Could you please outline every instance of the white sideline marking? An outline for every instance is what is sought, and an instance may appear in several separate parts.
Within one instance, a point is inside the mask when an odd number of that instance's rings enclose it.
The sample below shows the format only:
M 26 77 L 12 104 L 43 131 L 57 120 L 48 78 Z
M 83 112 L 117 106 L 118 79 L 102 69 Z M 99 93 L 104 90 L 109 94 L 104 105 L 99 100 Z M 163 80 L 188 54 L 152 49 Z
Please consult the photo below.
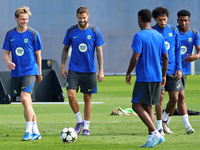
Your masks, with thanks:
M 69 104 L 69 102 L 32 102 L 32 104 Z M 92 104 L 103 104 L 103 102 L 92 102 Z M 11 104 L 23 104 L 20 102 L 11 102 Z M 84 104 L 84 102 L 78 102 L 78 104 Z

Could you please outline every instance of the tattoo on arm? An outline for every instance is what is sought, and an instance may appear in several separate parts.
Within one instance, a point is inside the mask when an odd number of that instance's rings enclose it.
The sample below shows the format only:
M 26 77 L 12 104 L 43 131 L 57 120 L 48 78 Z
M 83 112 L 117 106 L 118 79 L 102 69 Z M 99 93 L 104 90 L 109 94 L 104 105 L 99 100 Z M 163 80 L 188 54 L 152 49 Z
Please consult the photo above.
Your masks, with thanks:
M 99 67 L 99 70 L 103 70 L 103 57 L 102 46 L 98 46 L 97 48 L 96 46 L 97 59 Z
M 69 46 L 67 46 L 65 45 L 62 52 L 61 64 L 65 64 L 67 59 L 68 55 Z

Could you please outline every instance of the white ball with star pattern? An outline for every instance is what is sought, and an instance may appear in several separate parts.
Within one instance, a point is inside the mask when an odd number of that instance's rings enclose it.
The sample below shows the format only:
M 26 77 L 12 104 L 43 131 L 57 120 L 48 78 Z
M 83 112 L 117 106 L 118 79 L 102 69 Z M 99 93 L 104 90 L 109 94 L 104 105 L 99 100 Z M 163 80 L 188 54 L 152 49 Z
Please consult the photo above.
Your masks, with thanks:
M 76 141 L 78 136 L 77 137 L 77 132 L 75 131 L 76 130 L 71 127 L 67 127 L 65 128 L 61 131 L 60 136 L 61 140 L 66 143 L 71 143 Z

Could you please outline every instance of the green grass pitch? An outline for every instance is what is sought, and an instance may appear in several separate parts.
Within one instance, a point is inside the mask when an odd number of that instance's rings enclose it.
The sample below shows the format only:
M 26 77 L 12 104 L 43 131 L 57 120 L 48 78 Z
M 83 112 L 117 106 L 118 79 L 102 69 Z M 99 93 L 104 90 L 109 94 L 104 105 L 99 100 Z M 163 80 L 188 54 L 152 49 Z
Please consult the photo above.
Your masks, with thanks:
M 103 104 L 93 104 L 93 108 L 90 127 L 91 136 L 85 136 L 79 135 L 77 140 L 75 143 L 67 144 L 62 143 L 60 136 L 61 130 L 65 127 L 75 127 L 76 119 L 69 105 L 67 104 L 52 104 L 48 105 L 44 104 L 34 104 L 33 106 L 37 116 L 37 122 L 43 139 L 34 141 L 21 141 L 25 131 L 25 121 L 23 115 L 23 106 L 11 104 L 7 105 L 0 105 L 0 149 L 17 150 L 26 149 L 30 150 L 34 149 L 41 150 L 45 149 L 52 150 L 72 149 L 83 150 L 89 149 L 94 150 L 112 150 L 116 149 L 120 150 L 125 149 L 145 149 L 139 147 L 144 143 L 147 136 L 147 129 L 138 116 L 111 116 L 110 113 L 116 107 L 121 107 L 122 109 L 131 107 L 131 96 L 135 80 L 135 76 L 132 77 L 132 86 L 125 83 L 125 76 L 105 76 L 105 80 L 98 84 L 98 94 L 93 94 L 93 102 L 103 102 Z M 199 149 L 200 145 L 199 138 L 200 140 L 200 116 L 189 116 L 190 122 L 195 130 L 195 134 L 187 135 L 182 120 L 180 116 L 173 116 L 173 117 L 169 125 L 174 134 L 172 135 L 165 135 L 165 142 L 157 146 L 155 149 L 167 150 L 180 149 L 194 150 Z M 200 75 L 190 76 L 189 74 L 186 85 L 186 103 L 189 110 L 200 111 Z M 79 102 L 83 102 L 81 93 L 77 93 L 77 98 Z M 166 92 L 163 107 L 164 109 L 168 100 L 168 95 Z M 83 117 L 83 111 L 84 105 L 80 103 L 80 107 Z M 67 102 L 66 90 L 63 88 L 65 95 L 65 101 Z

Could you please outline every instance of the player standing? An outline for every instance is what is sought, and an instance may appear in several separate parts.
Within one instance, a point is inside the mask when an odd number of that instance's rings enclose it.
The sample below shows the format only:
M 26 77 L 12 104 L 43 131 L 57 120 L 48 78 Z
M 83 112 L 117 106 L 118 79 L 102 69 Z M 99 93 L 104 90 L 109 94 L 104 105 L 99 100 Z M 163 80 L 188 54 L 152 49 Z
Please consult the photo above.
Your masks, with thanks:
M 180 39 L 179 35 L 178 30 L 175 26 L 167 24 L 168 16 L 169 16 L 169 12 L 166 8 L 160 7 L 156 7 L 152 12 L 153 17 L 156 22 L 156 24 L 153 28 L 159 32 L 164 38 L 166 47 L 168 51 L 169 62 L 168 65 L 166 80 L 166 84 L 165 86 L 161 88 L 161 93 L 160 104 L 155 106 L 156 111 L 157 123 L 157 128 L 162 135 L 164 135 L 163 130 L 163 128 L 166 133 L 173 133 L 169 128 L 167 125 L 167 119 L 168 115 L 171 111 L 176 105 L 177 100 L 178 102 L 178 97 L 181 83 L 180 80 L 182 76 L 181 56 L 180 43 Z M 169 102 L 168 102 L 165 110 L 162 115 L 162 107 L 165 91 L 168 91 L 169 97 Z
M 28 7 L 23 6 L 19 8 L 15 11 L 15 19 L 17 23 L 17 27 L 7 32 L 4 43 L 3 47 L 4 51 L 4 59 L 8 67 L 11 71 L 11 75 L 13 79 L 13 94 L 16 96 L 21 96 L 21 101 L 24 107 L 24 115 L 26 122 L 26 132 L 22 140 L 31 140 L 41 139 L 41 136 L 39 132 L 36 120 L 36 115 L 32 106 L 32 101 L 31 96 L 35 81 L 39 83 L 42 79 L 41 62 L 41 52 L 42 46 L 41 39 L 39 33 L 35 30 L 27 26 L 29 20 L 29 16 L 31 13 Z M 10 52 L 12 55 L 12 60 L 10 60 Z
M 177 27 L 179 31 L 181 43 L 182 69 L 182 71 L 183 75 L 181 80 L 182 84 L 181 89 L 179 92 L 178 109 L 185 126 L 186 132 L 188 134 L 194 133 L 195 132 L 190 123 L 189 124 L 189 120 L 187 108 L 185 101 L 185 87 L 187 76 L 187 74 L 191 74 L 191 63 L 189 62 L 195 61 L 195 60 L 200 58 L 200 36 L 199 31 L 196 30 L 196 29 L 188 27 L 190 20 L 191 13 L 189 11 L 185 10 L 180 10 L 177 14 L 178 20 L 177 18 L 178 25 Z M 193 48 L 193 46 L 195 46 L 197 53 L 196 55 L 192 54 Z M 169 124 L 170 119 L 174 112 L 174 109 L 170 114 L 167 123 Z
M 88 23 L 88 20 L 90 16 L 86 7 L 83 6 L 78 8 L 76 16 L 79 23 L 69 28 L 67 31 L 63 42 L 64 46 L 62 54 L 61 69 L 61 73 L 63 78 L 67 78 L 67 92 L 70 105 L 77 119 L 77 124 L 75 129 L 79 135 L 80 131 L 81 133 L 81 129 L 84 124 L 83 135 L 90 135 L 89 128 L 90 121 L 91 117 L 92 107 L 92 93 L 97 93 L 97 78 L 99 82 L 104 81 L 103 62 L 102 46 L 104 43 L 100 30 L 96 27 Z M 78 91 L 79 85 L 84 95 L 84 101 L 85 105 L 84 110 L 84 121 L 82 118 L 78 103 L 76 99 L 76 92 Z M 71 58 L 70 60 L 68 74 L 65 69 L 65 65 L 67 58 L 70 44 L 72 48 Z M 96 79 L 95 55 L 95 54 L 95 50 L 96 48 L 97 59 L 99 67 L 99 72 Z
M 131 71 L 136 67 L 136 81 L 134 87 L 132 98 L 132 107 L 134 111 L 138 114 L 140 118 L 147 127 L 149 132 L 148 141 L 140 147 L 154 147 L 161 143 L 165 141 L 164 137 L 159 133 L 154 124 L 154 113 L 151 105 L 159 104 L 161 87 L 165 85 L 166 79 L 166 74 L 168 63 L 168 56 L 163 37 L 155 30 L 151 29 L 150 25 L 152 20 L 152 16 L 151 12 L 147 9 L 143 9 L 138 12 L 138 24 L 142 30 L 135 34 L 131 47 L 134 51 L 131 58 L 127 72 L 126 77 L 126 81 L 129 85 L 131 82 Z M 161 68 L 160 59 L 163 58 L 163 68 L 161 72 Z

